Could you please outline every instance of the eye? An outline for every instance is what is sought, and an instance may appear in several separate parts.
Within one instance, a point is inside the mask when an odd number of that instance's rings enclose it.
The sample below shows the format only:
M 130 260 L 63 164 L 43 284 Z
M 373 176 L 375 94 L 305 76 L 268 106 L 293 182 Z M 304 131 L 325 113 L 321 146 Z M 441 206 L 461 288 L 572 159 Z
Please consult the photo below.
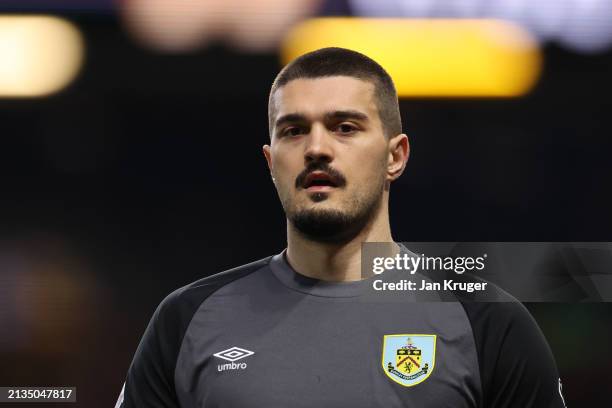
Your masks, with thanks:
M 358 129 L 357 127 L 349 123 L 342 123 L 336 127 L 336 132 L 346 135 L 351 134 L 357 131 Z
M 281 132 L 282 137 L 283 136 L 288 136 L 292 137 L 297 136 L 303 133 L 303 129 L 301 127 L 295 126 L 291 126 L 286 128 Z

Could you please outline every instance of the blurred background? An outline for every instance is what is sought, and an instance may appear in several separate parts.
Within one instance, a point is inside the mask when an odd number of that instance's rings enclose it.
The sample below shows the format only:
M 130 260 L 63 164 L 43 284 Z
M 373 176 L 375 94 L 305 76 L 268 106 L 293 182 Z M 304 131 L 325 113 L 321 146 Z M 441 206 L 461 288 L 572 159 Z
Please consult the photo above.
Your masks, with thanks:
M 370 54 L 391 72 L 398 86 L 404 127 L 413 149 L 406 172 L 392 189 L 391 218 L 396 241 L 612 241 L 612 101 L 612 0 L 122 0 L 0 0 L 0 386 L 77 386 L 78 407 L 113 407 L 139 339 L 157 304 L 171 291 L 198 278 L 280 252 L 285 246 L 285 221 L 260 148 L 267 140 L 267 99 L 272 80 L 285 62 L 305 51 L 327 45 L 345 46 Z M 609 303 L 528 303 L 556 355 L 568 407 L 610 407 L 612 307 Z

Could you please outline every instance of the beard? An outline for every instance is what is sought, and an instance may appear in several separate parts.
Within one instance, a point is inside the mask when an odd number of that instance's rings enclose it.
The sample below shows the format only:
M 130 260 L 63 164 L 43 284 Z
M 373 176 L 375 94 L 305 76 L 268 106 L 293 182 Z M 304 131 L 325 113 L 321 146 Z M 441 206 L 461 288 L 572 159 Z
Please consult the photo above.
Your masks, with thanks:
M 330 208 L 315 208 L 290 210 L 291 205 L 283 205 L 288 219 L 297 230 L 307 238 L 313 241 L 324 243 L 345 243 L 355 238 L 369 223 L 374 217 L 382 203 L 382 195 L 384 188 L 384 179 L 373 190 L 347 201 L 349 209 L 345 210 Z M 311 198 L 315 202 L 320 202 L 325 200 L 327 196 L 316 194 Z

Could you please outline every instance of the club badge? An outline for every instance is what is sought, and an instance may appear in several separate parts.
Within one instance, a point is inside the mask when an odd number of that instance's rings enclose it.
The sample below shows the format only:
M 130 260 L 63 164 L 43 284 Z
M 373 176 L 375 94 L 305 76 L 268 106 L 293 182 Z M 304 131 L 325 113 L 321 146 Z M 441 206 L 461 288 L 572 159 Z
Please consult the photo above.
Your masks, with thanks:
M 386 375 L 394 381 L 402 385 L 407 387 L 416 385 L 426 380 L 434 370 L 436 349 L 436 335 L 414 334 L 396 334 L 394 335 L 385 335 L 383 341 L 382 364 L 383 369 Z

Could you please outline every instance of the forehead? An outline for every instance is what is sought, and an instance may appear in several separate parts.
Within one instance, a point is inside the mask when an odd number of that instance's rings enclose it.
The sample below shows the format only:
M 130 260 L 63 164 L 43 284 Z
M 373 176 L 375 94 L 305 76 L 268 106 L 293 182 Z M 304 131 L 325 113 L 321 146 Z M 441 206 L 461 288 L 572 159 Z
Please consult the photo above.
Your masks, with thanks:
M 374 95 L 375 88 L 373 83 L 353 77 L 343 76 L 334 76 L 319 78 L 302 78 L 293 80 L 278 89 L 273 97 L 274 109 L 277 117 L 284 114 L 297 112 L 314 116 L 336 110 L 356 110 L 365 113 L 372 119 L 376 118 L 377 112 Z

